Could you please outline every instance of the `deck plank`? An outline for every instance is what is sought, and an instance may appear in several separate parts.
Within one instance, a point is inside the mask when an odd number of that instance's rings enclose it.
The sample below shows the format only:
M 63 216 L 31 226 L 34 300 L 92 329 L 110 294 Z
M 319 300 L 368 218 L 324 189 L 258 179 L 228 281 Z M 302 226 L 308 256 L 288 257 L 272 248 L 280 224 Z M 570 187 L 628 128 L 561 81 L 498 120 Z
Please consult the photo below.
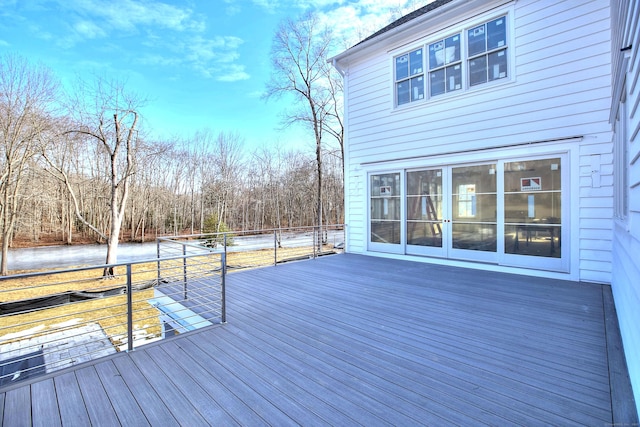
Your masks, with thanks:
M 605 422 L 610 414 L 606 408 L 593 408 L 592 403 L 597 403 L 596 398 L 591 402 L 574 401 L 566 396 L 572 395 L 556 385 L 557 379 L 551 378 L 544 381 L 539 381 L 540 374 L 534 368 L 527 372 L 526 367 L 521 367 L 517 373 L 503 367 L 503 361 L 494 361 L 494 355 L 474 354 L 462 347 L 453 352 L 450 345 L 445 345 L 438 349 L 433 341 L 425 341 L 421 344 L 428 348 L 432 356 L 445 360 L 449 359 L 448 366 L 450 370 L 466 370 L 468 375 L 475 375 L 478 381 L 485 381 L 485 387 L 498 390 L 506 387 L 511 394 L 515 394 L 528 405 L 532 399 L 539 400 L 535 404 L 540 406 L 542 415 L 549 410 L 565 421 L 567 417 L 575 422 L 584 423 L 597 419 Z M 329 326 L 324 313 L 316 314 L 325 301 L 321 299 L 316 301 L 309 298 L 314 293 L 299 285 L 294 293 L 280 285 L 277 290 L 270 288 L 263 293 L 254 283 L 259 278 L 255 277 L 247 282 L 256 304 L 262 299 L 269 297 L 275 303 L 274 312 L 279 313 L 285 312 L 294 303 L 296 309 L 287 311 L 302 315 L 307 325 L 316 316 L 320 328 L 330 328 L 338 322 L 337 331 L 349 331 L 355 336 L 362 336 L 367 324 L 376 321 L 375 317 L 354 323 L 354 318 L 350 307 L 345 308 L 345 322 L 341 323 L 339 307 L 340 301 L 329 301 L 335 304 L 330 308 L 331 320 Z M 375 330 L 366 332 L 371 335 L 368 345 L 391 345 L 391 341 L 399 343 L 408 351 L 417 345 L 415 333 L 404 339 L 398 339 L 398 331 Z M 402 312 L 402 307 L 395 308 L 389 305 L 388 299 L 379 299 L 385 302 L 386 313 Z M 301 283 L 291 270 L 287 270 L 287 277 L 294 282 Z M 389 343 L 376 344 L 384 336 L 388 336 Z M 300 323 L 291 317 L 285 323 L 290 325 Z M 394 329 L 394 324 L 390 324 L 386 329 Z M 577 406 L 578 411 L 566 411 Z M 513 345 L 517 348 L 521 343 L 516 341 Z M 417 322 L 410 322 L 413 329 Z M 270 279 L 260 274 L 261 279 Z M 268 272 L 272 275 L 277 268 Z M 276 299 L 282 295 L 282 302 Z M 600 356 L 606 358 L 604 351 Z M 340 286 L 346 286 L 343 280 Z
M 175 358 L 176 354 L 169 349 L 170 354 L 165 350 L 164 346 L 154 346 L 146 351 L 150 357 L 158 366 L 162 366 L 163 370 L 169 378 L 173 379 L 174 387 L 183 394 L 188 397 L 191 404 L 198 409 L 201 415 L 210 423 L 216 425 L 233 425 L 237 423 L 234 421 L 215 400 L 215 396 L 208 395 L 200 386 L 188 373 L 189 367 L 182 364 L 180 359 Z
M 6 426 L 27 426 L 31 425 L 31 402 L 30 387 L 24 386 L 8 391 L 6 394 L 4 400 L 4 413 L 1 425 Z
M 171 352 L 182 364 L 189 367 L 189 373 L 210 396 L 215 396 L 217 402 L 230 414 L 231 414 L 240 425 L 263 426 L 268 425 L 265 419 L 261 418 L 250 406 L 236 395 L 233 390 L 226 388 L 218 379 L 216 374 L 217 370 L 221 368 L 219 361 L 210 354 L 203 351 L 189 340 L 182 340 L 179 344 L 175 341 L 167 342 L 164 348 Z
M 119 421 L 118 416 L 106 392 L 94 366 L 89 366 L 76 371 L 76 377 L 78 381 L 78 385 L 81 391 L 84 396 L 91 396 L 84 401 L 90 420 L 93 425 L 118 425 Z
M 109 425 L 118 416 L 118 423 L 164 425 L 259 425 L 604 425 L 613 422 L 611 399 L 621 399 L 611 393 L 609 368 L 622 349 L 606 342 L 607 331 L 615 325 L 600 285 L 528 277 L 397 260 L 346 254 L 258 269 L 235 271 L 227 276 L 227 323 L 194 331 L 37 380 L 29 380 L 0 391 L 0 414 L 6 426 L 30 420 L 31 410 L 45 415 L 53 410 L 46 401 L 35 405 L 32 396 L 48 394 L 53 383 L 63 425 L 77 415 L 80 423 L 96 420 L 102 412 Z M 216 315 L 201 300 L 200 282 L 189 287 L 193 310 L 204 317 Z
M 178 422 L 173 416 L 166 405 L 141 372 L 129 357 L 117 357 L 112 360 L 118 371 L 151 425 L 168 427 L 173 426 L 179 426 Z
M 137 403 L 133 395 L 122 378 L 121 374 L 110 359 L 106 361 L 95 365 L 95 370 L 102 384 L 112 406 L 122 425 L 149 425 L 149 423 L 140 407 Z
M 63 425 L 90 425 L 90 419 L 84 401 L 85 397 L 82 394 L 75 375 L 74 371 L 68 371 L 54 377 L 54 381 L 61 420 Z M 93 396 L 86 396 L 87 400 Z
M 395 363 L 410 361 L 415 362 L 414 372 L 406 374 L 410 377 L 417 375 L 423 370 L 430 368 L 422 362 L 429 359 L 439 361 L 432 376 L 439 378 L 443 377 L 446 383 L 452 382 L 458 385 L 458 391 L 450 395 L 459 398 L 461 392 L 468 389 L 476 389 L 478 395 L 482 396 L 493 393 L 494 399 L 510 409 L 521 405 L 524 413 L 531 413 L 532 407 L 529 402 L 531 398 L 529 394 L 530 390 L 521 390 L 523 383 L 516 382 L 512 385 L 508 395 L 503 395 L 493 390 L 500 390 L 508 384 L 498 379 L 492 378 L 491 373 L 481 370 L 476 366 L 469 366 L 466 358 L 451 359 L 447 349 L 435 354 L 432 349 L 422 349 L 412 344 L 399 346 L 394 332 L 390 333 L 390 342 L 386 343 L 381 337 L 381 330 L 366 332 L 362 330 L 356 330 L 357 326 L 343 324 L 339 324 L 340 319 L 334 316 L 329 324 L 321 317 L 315 325 L 319 329 L 315 334 L 329 336 L 333 343 L 340 332 L 353 328 L 354 333 L 345 335 L 345 347 L 338 350 L 338 354 L 346 348 L 361 348 L 362 353 L 366 354 L 372 352 L 376 348 L 387 349 L 396 357 Z M 314 314 L 310 311 L 304 314 L 304 324 L 299 331 L 301 335 L 309 334 L 314 321 Z M 279 327 L 270 328 L 274 331 L 286 330 L 291 331 L 301 320 L 290 317 L 284 317 L 281 326 L 289 325 L 285 328 Z M 557 423 L 566 423 L 566 419 L 562 414 L 562 410 L 558 410 Z M 549 418 L 548 407 L 544 406 L 540 411 L 541 416 Z M 254 319 L 257 324 L 245 329 L 252 330 L 260 323 L 266 323 L 261 319 Z M 290 340 L 295 337 L 290 334 L 281 338 L 284 340 Z M 264 298 L 254 289 L 253 294 L 259 299 Z M 513 401 L 513 396 L 515 392 L 521 401 Z M 538 394 L 546 397 L 546 390 L 540 390 Z M 313 338 L 310 343 L 317 343 L 317 339 Z M 385 366 L 381 370 L 385 372 L 389 367 Z M 331 330 L 336 325 L 336 334 Z M 317 349 L 308 351 L 317 353 Z M 293 310 L 298 314 L 300 310 Z M 380 359 L 380 354 L 375 356 Z M 297 349 L 301 346 L 296 344 Z
M 33 384 L 31 388 L 32 404 L 32 420 L 33 426 L 40 426 L 44 427 L 57 426 L 62 426 L 56 395 L 55 385 L 52 379 L 47 379 Z
M 197 408 L 192 405 L 189 398 L 175 388 L 174 384 L 167 376 L 162 366 L 158 366 L 151 358 L 144 348 L 128 354 L 139 370 L 160 397 L 162 403 L 171 413 L 173 417 L 181 425 L 204 425 L 207 423 L 205 418 L 201 415 Z

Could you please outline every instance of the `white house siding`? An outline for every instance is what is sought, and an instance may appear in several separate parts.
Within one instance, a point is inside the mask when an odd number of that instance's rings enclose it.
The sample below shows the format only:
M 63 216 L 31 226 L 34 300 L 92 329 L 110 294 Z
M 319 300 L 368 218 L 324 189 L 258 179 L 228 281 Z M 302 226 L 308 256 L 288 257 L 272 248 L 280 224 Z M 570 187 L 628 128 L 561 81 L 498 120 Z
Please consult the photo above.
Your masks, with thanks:
M 628 368 L 640 416 L 640 186 L 640 18 L 640 5 L 634 0 L 612 0 L 612 30 L 613 82 L 620 81 L 620 77 L 626 75 L 626 85 L 623 90 L 626 94 L 626 111 L 627 123 L 627 135 L 629 151 L 629 211 L 626 219 L 620 219 L 615 222 L 613 236 L 613 264 L 612 287 Z M 624 69 L 623 55 L 620 50 L 629 46 L 633 48 L 628 52 L 628 63 Z M 621 99 L 614 98 L 612 102 L 614 110 L 620 103 Z M 621 128 L 616 128 L 615 132 L 623 132 Z
M 572 242 L 579 257 L 579 272 L 572 277 L 587 281 L 610 283 L 611 279 L 612 183 L 611 127 L 609 121 L 611 85 L 610 24 L 609 2 L 605 0 L 582 1 L 517 0 L 495 9 L 486 18 L 496 17 L 495 10 L 507 12 L 513 29 L 509 47 L 513 64 L 511 81 L 487 84 L 462 93 L 455 93 L 395 109 L 393 105 L 393 57 L 434 38 L 417 39 L 415 30 L 390 46 L 384 42 L 377 50 L 372 44 L 365 54 L 342 59 L 349 88 L 346 114 L 348 118 L 347 151 L 347 198 L 346 221 L 349 227 L 349 252 L 365 252 L 367 248 L 367 171 L 403 168 L 402 161 L 386 167 L 383 161 L 492 147 L 583 136 L 582 140 L 573 144 L 572 149 L 578 152 L 578 162 L 572 165 L 572 179 L 577 180 L 571 203 L 572 220 L 578 222 Z M 592 184 L 592 155 L 600 161 L 600 186 Z M 459 15 L 458 24 L 475 17 Z M 436 31 L 426 23 L 424 34 Z M 489 10 L 495 6 L 495 2 L 487 2 Z M 366 163 L 380 162 L 373 168 Z

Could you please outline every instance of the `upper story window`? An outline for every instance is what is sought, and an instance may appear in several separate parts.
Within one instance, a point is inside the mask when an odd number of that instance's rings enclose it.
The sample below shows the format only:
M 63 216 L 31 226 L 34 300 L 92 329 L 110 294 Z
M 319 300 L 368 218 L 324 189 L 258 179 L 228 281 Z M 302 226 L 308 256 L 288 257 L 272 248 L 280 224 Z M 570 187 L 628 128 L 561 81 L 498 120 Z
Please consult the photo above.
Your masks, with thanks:
M 422 47 L 409 53 L 397 57 L 395 61 L 395 75 L 397 99 L 397 104 L 400 105 L 413 101 L 424 99 L 424 81 L 423 60 Z
M 429 59 L 430 95 L 435 96 L 447 92 L 458 90 L 462 89 L 462 75 L 460 34 L 457 34 L 429 45 Z
M 396 57 L 394 66 L 395 78 L 395 101 L 398 106 L 456 91 L 461 91 L 481 84 L 508 77 L 508 63 L 507 22 L 506 15 L 461 31 L 438 40 L 431 41 L 424 46 Z M 425 68 L 428 73 L 425 79 Z M 428 53 L 423 56 L 423 51 Z

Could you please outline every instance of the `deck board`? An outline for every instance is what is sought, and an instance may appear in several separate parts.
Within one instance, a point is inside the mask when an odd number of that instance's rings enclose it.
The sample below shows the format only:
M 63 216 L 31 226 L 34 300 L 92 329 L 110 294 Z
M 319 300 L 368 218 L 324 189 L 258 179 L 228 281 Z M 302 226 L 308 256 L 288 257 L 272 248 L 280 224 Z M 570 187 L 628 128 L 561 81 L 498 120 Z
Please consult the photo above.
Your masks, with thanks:
M 83 396 L 90 397 L 85 399 L 85 404 L 90 421 L 94 425 L 102 424 L 107 425 L 116 425 L 119 423 L 116 411 L 104 388 L 102 383 L 94 366 L 90 366 L 76 370 L 76 376 L 80 390 Z
M 130 358 L 126 357 L 118 357 L 111 359 L 119 373 L 126 373 L 122 378 L 141 409 L 144 413 L 146 418 L 151 425 L 178 426 L 178 422 L 173 416 L 164 402 Z
M 45 427 L 62 425 L 59 412 L 54 383 L 52 379 L 34 383 L 31 388 L 32 404 L 32 418 L 33 426 L 40 426 Z
M 26 426 L 31 425 L 31 402 L 30 387 L 25 386 L 7 391 L 4 401 L 4 407 L 3 422 L 0 424 L 8 426 Z
M 67 370 L 0 391 L 0 413 L 5 426 L 17 425 L 36 417 L 58 408 L 63 425 L 71 421 L 101 419 L 122 424 L 181 425 L 455 425 L 601 425 L 613 422 L 608 352 L 605 317 L 602 286 L 346 254 L 232 273 L 227 276 L 227 324 L 206 328 Z M 31 394 L 57 398 L 35 404 Z M 194 305 L 193 310 L 206 317 L 206 306 Z
M 135 351 L 129 354 L 135 365 L 160 397 L 161 401 L 156 403 L 156 405 L 164 404 L 180 425 L 202 425 L 206 424 L 206 420 L 201 415 L 197 408 L 192 405 L 189 398 L 175 388 L 174 384 L 167 376 L 163 368 L 154 363 L 147 350 Z M 126 376 L 126 372 L 120 371 L 121 375 Z
M 61 421 L 63 425 L 90 425 L 90 420 L 87 409 L 85 405 L 85 401 L 76 378 L 74 371 L 69 371 L 56 376 L 54 380 L 59 408 Z M 94 396 L 86 396 L 87 399 L 92 399 Z
M 144 413 L 136 401 L 133 395 L 122 378 L 122 374 L 116 367 L 111 360 L 95 364 L 95 377 L 99 377 L 101 383 L 104 388 L 106 399 L 103 396 L 103 401 L 108 400 L 122 425 L 149 425 Z M 96 395 L 90 394 L 86 396 L 92 397 Z M 95 401 L 91 403 L 97 406 Z

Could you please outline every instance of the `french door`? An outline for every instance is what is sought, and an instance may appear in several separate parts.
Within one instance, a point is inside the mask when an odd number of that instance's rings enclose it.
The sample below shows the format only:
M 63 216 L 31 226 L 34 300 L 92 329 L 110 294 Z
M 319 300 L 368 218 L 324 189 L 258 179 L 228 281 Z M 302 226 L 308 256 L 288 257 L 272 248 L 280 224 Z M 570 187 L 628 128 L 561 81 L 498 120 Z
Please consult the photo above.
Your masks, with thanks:
M 438 166 L 370 175 L 370 250 L 447 258 L 561 271 L 568 269 L 568 259 L 562 252 L 563 223 L 568 217 L 564 210 L 562 187 L 564 156 L 548 157 L 493 161 L 471 164 Z
M 496 163 L 443 167 L 406 172 L 406 208 L 406 253 L 493 262 L 497 262 L 497 196 Z

